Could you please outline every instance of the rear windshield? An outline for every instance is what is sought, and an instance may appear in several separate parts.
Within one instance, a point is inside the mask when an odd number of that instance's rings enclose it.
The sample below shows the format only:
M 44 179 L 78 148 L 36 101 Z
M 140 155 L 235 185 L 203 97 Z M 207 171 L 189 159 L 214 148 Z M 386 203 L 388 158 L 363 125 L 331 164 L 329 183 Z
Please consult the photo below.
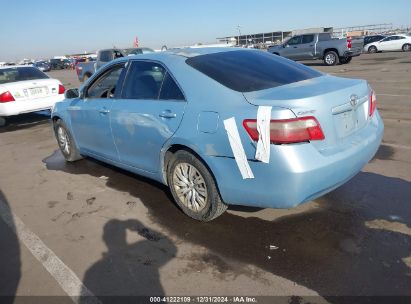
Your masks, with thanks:
M 33 67 L 13 67 L 15 68 L 10 68 L 0 69 L 0 84 L 4 84 L 14 82 L 30 80 L 41 79 L 45 79 L 49 78 L 46 74 L 42 72 L 38 69 Z
M 223 85 L 233 90 L 240 92 L 248 92 L 262 90 L 289 84 L 321 76 L 321 73 L 305 66 L 269 53 L 268 52 L 248 50 L 237 50 L 196 56 L 186 60 L 187 64 Z

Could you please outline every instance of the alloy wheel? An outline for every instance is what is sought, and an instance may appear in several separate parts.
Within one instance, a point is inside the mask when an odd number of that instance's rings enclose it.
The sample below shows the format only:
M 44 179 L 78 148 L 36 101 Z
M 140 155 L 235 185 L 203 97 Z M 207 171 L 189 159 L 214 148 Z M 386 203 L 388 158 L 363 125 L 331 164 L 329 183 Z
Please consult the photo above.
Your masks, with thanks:
M 172 180 L 174 189 L 180 202 L 185 206 L 194 212 L 198 212 L 204 209 L 206 206 L 208 196 L 207 193 L 207 187 L 204 178 L 196 168 L 192 165 L 188 163 L 179 163 L 175 168 L 173 174 L 173 178 Z
M 58 141 L 60 147 L 63 152 L 68 155 L 70 154 L 70 142 L 68 136 L 68 135 L 65 129 L 61 127 L 58 127 L 57 133 Z

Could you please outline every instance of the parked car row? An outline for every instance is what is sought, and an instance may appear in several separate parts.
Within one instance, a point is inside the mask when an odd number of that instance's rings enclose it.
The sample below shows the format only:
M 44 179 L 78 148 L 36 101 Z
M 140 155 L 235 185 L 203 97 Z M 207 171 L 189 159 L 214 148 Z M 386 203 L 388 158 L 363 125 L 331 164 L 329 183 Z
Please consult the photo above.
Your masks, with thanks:
M 403 34 L 398 34 L 396 35 L 391 35 L 386 37 L 384 36 L 380 39 L 378 39 L 382 36 L 375 36 L 375 39 L 369 40 L 367 44 L 364 45 L 364 52 L 375 53 L 385 51 L 411 51 L 411 36 Z
M 51 78 L 34 66 L 5 66 L 0 68 L 0 126 L 5 125 L 7 116 L 18 115 L 24 113 L 34 112 L 53 108 L 55 103 L 64 99 L 65 88 L 59 80 Z

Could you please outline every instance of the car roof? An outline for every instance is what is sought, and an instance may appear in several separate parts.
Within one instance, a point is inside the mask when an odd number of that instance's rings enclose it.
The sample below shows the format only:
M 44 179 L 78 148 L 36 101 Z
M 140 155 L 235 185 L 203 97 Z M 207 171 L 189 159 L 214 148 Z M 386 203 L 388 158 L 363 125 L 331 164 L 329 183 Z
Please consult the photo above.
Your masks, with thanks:
M 31 65 L 11 65 L 9 66 L 0 66 L 0 69 L 15 68 L 31 67 L 34 67 Z

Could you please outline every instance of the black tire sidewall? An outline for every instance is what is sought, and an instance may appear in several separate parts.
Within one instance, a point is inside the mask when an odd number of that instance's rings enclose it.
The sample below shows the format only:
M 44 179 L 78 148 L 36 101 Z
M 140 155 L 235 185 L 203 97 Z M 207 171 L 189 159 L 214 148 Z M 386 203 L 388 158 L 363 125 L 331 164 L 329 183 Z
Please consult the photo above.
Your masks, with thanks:
M 378 51 L 378 49 L 374 46 L 370 46 L 368 49 L 368 53 L 377 53 Z
M 178 151 L 172 155 L 167 169 L 167 179 L 169 188 L 176 203 L 182 211 L 190 217 L 197 220 L 203 221 L 207 221 L 213 219 L 216 213 L 218 208 L 217 204 L 221 203 L 221 199 L 218 191 L 213 177 L 210 173 L 206 166 L 197 158 L 192 154 L 186 151 Z M 179 199 L 174 189 L 173 182 L 173 173 L 176 167 L 179 163 L 187 163 L 195 167 L 199 172 L 202 176 L 205 182 L 207 189 L 207 198 L 206 205 L 201 211 L 197 212 L 193 211 L 184 205 Z
M 2 127 L 6 126 L 7 121 L 5 117 L 1 117 L 0 115 L 0 127 Z
M 67 161 L 74 161 L 80 158 L 80 155 L 74 140 L 70 132 L 67 127 L 63 121 L 59 119 L 54 124 L 54 130 L 57 142 L 60 150 L 63 155 Z M 68 154 L 63 151 L 58 138 L 58 129 L 61 128 L 66 132 L 68 138 L 70 149 Z

